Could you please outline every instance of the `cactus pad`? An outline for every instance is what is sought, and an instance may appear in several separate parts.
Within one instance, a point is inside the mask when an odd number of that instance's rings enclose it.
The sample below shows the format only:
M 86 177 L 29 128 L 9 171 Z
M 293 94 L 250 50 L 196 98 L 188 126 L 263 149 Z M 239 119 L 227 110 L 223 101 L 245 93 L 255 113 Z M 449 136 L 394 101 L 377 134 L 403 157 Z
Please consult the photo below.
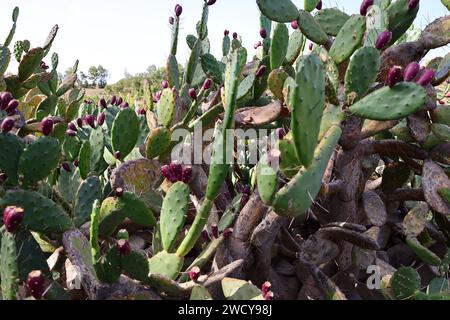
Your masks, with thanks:
M 404 300 L 413 298 L 416 291 L 420 289 L 420 276 L 416 270 L 410 267 L 401 267 L 394 273 L 391 279 L 390 284 L 395 297 L 400 300 Z
M 7 184 L 12 185 L 17 185 L 18 181 L 18 170 L 19 160 L 24 149 L 24 145 L 21 139 L 15 135 L 9 134 L 0 134 L 0 150 L 3 150 L 0 153 L 0 170 L 6 174 L 8 178 Z
M 171 141 L 171 131 L 164 127 L 160 127 L 153 130 L 148 136 L 145 143 L 146 147 L 146 157 L 149 159 L 153 159 L 165 153 L 170 145 Z
M 100 180 L 97 176 L 90 176 L 80 185 L 76 194 L 74 206 L 74 215 L 73 220 L 76 227 L 80 227 L 84 223 L 89 220 L 92 211 L 92 207 L 95 200 L 101 200 L 102 192 Z
M 350 17 L 350 16 L 336 8 L 326 8 L 317 12 L 314 18 L 319 24 L 326 33 L 331 36 L 337 36 L 341 29 L 345 24 Z
M 287 28 L 284 23 L 278 23 L 275 28 L 273 33 L 270 50 L 270 55 L 271 69 L 277 69 L 282 65 L 284 61 L 286 56 L 289 43 L 289 33 Z
M 340 64 L 346 60 L 361 46 L 364 34 L 366 30 L 366 17 L 358 15 L 354 15 L 345 22 L 344 26 L 340 30 L 330 50 L 330 55 L 336 64 Z
M 139 120 L 134 110 L 130 108 L 126 108 L 121 110 L 114 121 L 111 132 L 111 136 L 112 146 L 114 151 L 120 151 L 122 160 L 132 151 L 136 144 L 139 136 Z
M 326 44 L 328 41 L 328 37 L 326 33 L 309 12 L 300 9 L 299 13 L 298 24 L 300 29 L 305 36 L 307 38 L 313 42 L 322 45 Z
M 183 263 L 183 259 L 175 254 L 172 254 L 165 251 L 161 251 L 148 260 L 150 273 L 154 273 L 164 275 L 172 279 L 176 279 L 182 267 Z
M 260 10 L 266 17 L 274 21 L 284 23 L 288 23 L 297 19 L 299 15 L 298 10 L 294 3 L 289 0 L 257 0 L 257 3 Z

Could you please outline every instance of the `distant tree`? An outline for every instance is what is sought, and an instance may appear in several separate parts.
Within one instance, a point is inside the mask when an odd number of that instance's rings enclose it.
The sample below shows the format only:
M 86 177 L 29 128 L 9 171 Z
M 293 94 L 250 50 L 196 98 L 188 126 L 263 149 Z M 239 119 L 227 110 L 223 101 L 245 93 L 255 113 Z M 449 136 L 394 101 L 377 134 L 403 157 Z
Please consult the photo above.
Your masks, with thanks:
M 109 75 L 109 73 L 107 69 L 106 69 L 101 65 L 97 66 L 91 66 L 88 70 L 88 78 L 91 82 L 94 87 L 96 86 L 100 88 L 104 88 L 107 84 L 107 79 Z

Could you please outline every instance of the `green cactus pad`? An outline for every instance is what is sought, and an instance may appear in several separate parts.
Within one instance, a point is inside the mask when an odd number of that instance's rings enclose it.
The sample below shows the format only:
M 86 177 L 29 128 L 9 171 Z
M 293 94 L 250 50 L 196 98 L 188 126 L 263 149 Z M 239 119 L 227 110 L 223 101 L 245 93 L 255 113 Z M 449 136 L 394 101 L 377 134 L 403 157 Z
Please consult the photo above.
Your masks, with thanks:
M 290 64 L 294 64 L 301 52 L 303 48 L 305 41 L 304 37 L 301 31 L 299 30 L 295 30 L 291 35 L 289 39 L 289 43 L 287 51 L 285 60 Z
M 143 253 L 132 250 L 128 255 L 122 255 L 120 259 L 122 268 L 130 278 L 143 282 L 147 280 L 149 272 L 149 263 L 147 257 Z
M 309 12 L 313 11 L 316 7 L 318 4 L 320 0 L 304 0 L 304 9 Z
M 134 193 L 128 192 L 124 192 L 123 196 L 118 199 L 118 205 L 120 206 L 123 213 L 136 224 L 146 227 L 152 227 L 156 225 L 156 220 L 153 213 L 145 203 L 141 200 Z
M 3 75 L 8 67 L 10 60 L 10 54 L 11 56 L 9 49 L 6 47 L 4 47 L 0 46 L 0 76 L 4 76 Z
M 167 64 L 166 68 L 167 72 L 167 77 L 169 84 L 170 87 L 174 87 L 177 89 L 181 88 L 180 87 L 180 74 L 176 57 L 174 55 L 170 54 L 167 60 Z
M 254 74 L 250 74 L 240 82 L 238 89 L 236 100 L 237 101 L 237 105 L 240 106 L 244 105 L 250 101 L 252 100 L 253 96 L 254 86 L 256 78 Z
M 222 54 L 224 57 L 228 55 L 230 51 L 231 43 L 231 41 L 229 36 L 224 36 L 222 43 Z
M 193 82 L 194 78 L 195 71 L 197 67 L 202 50 L 202 41 L 198 38 L 192 50 L 186 69 L 185 76 L 185 81 L 187 84 L 191 84 Z
M 223 293 L 226 299 L 231 300 L 265 300 L 262 296 L 261 291 L 254 285 L 249 282 L 243 280 L 230 278 L 224 278 L 221 282 Z
M 276 194 L 272 206 L 277 214 L 295 217 L 305 213 L 309 209 L 320 190 L 323 175 L 332 153 L 340 138 L 342 131 L 338 126 L 333 126 L 324 137 L 316 150 L 314 160 L 308 169 L 301 169 L 293 179 L 283 188 Z
M 278 178 L 277 171 L 269 164 L 267 160 L 267 156 L 264 156 L 259 163 L 257 167 L 256 174 L 258 191 L 261 199 L 265 204 L 270 205 L 277 190 L 278 182 Z
M 420 5 L 419 3 L 413 10 L 409 10 L 409 0 L 397 0 L 390 5 L 387 9 L 388 26 L 388 30 L 392 31 L 392 37 L 391 44 L 393 44 L 402 36 L 403 36 L 413 23 L 419 11 Z
M 401 119 L 416 112 L 425 105 L 427 95 L 425 90 L 420 86 L 414 83 L 407 83 L 403 82 L 396 85 L 393 88 L 387 87 L 382 88 L 367 96 L 353 105 L 349 109 L 350 113 L 359 117 L 367 119 L 384 121 Z
M 180 232 L 183 227 L 187 213 L 189 201 L 189 188 L 184 182 L 176 182 L 168 191 L 164 199 L 161 211 L 160 220 L 160 227 L 163 249 L 168 252 L 172 251 L 176 242 Z
M 223 74 L 225 70 L 225 65 L 220 61 L 216 60 L 216 58 L 212 55 L 208 53 L 201 56 L 201 65 L 203 70 L 208 77 L 211 77 L 217 84 L 221 84 L 223 81 Z
M 299 12 L 298 24 L 300 29 L 305 36 L 307 38 L 313 42 L 322 45 L 327 44 L 328 40 L 328 36 L 322 28 L 316 21 L 310 13 L 301 9 Z
M 61 233 L 72 228 L 72 223 L 70 219 L 63 210 L 52 201 L 39 193 L 25 190 L 9 190 L 1 200 L 1 207 L 3 208 L 7 206 L 15 206 L 23 208 L 25 212 L 23 224 L 26 229 L 47 234 L 56 233 Z
M 263 15 L 272 20 L 278 22 L 284 23 L 288 23 L 293 21 L 297 19 L 299 15 L 298 10 L 294 3 L 289 0 L 257 0 L 257 4 L 259 8 Z
M 139 120 L 134 110 L 130 108 L 126 108 L 121 110 L 114 121 L 111 132 L 111 139 L 113 151 L 120 151 L 122 160 L 134 149 L 137 142 L 139 135 Z
M 279 68 L 274 70 L 269 74 L 268 81 L 268 86 L 269 90 L 273 93 L 276 98 L 280 100 L 284 100 L 283 90 L 284 86 L 284 84 L 289 75 L 283 69 Z
M 254 90 L 253 97 L 255 100 L 259 98 L 263 95 L 267 88 L 267 85 L 268 77 L 271 71 L 270 66 L 270 58 L 269 56 L 265 56 L 260 62 L 258 67 L 262 66 L 266 66 L 266 71 L 264 75 L 256 79 L 254 85 Z
M 161 251 L 148 260 L 150 272 L 163 275 L 168 277 L 171 279 L 176 279 L 179 274 L 183 264 L 183 258 L 179 257 L 178 255 L 169 253 L 165 251 Z
M 340 10 L 336 8 L 324 8 L 316 13 L 315 19 L 326 33 L 331 36 L 337 36 L 341 29 L 345 24 L 350 17 L 350 16 Z
M 200 285 L 195 285 L 192 289 L 190 297 L 191 302 L 192 301 L 198 301 L 213 300 L 212 296 L 211 296 L 206 288 Z
M 19 72 L 18 74 L 20 81 L 24 81 L 30 77 L 35 71 L 38 67 L 44 57 L 44 50 L 41 48 L 34 48 L 27 52 L 23 57 L 20 64 L 19 65 Z
M 149 159 L 153 159 L 165 153 L 169 147 L 171 143 L 171 134 L 170 130 L 165 127 L 160 127 L 153 130 L 148 136 L 145 143 L 146 147 L 146 157 Z
M 63 80 L 57 89 L 55 94 L 59 97 L 63 96 L 67 91 L 74 87 L 75 84 L 77 80 L 77 74 L 68 74 Z
M 292 114 L 292 122 L 291 126 L 292 130 L 294 143 L 298 158 L 303 165 L 308 166 L 312 163 L 315 147 L 316 149 L 325 100 L 325 75 L 321 61 L 318 56 L 313 54 L 306 57 L 303 61 L 297 72 L 296 81 L 296 86 L 294 90 L 291 103 L 293 107 Z
M 340 64 L 346 60 L 361 46 L 364 34 L 366 30 L 366 17 L 359 15 L 354 15 L 345 22 L 344 26 L 340 30 L 330 50 L 330 55 L 336 64 Z
M 440 266 L 442 262 L 440 258 L 434 253 L 425 247 L 415 238 L 411 237 L 407 237 L 406 239 L 406 243 L 417 256 L 422 261 L 432 266 Z
M 414 297 L 414 293 L 418 290 L 420 290 L 420 276 L 416 270 L 410 267 L 401 267 L 394 273 L 390 281 L 390 285 L 393 293 L 395 297 L 399 300 L 403 300 L 410 299 Z
M 289 43 L 289 31 L 284 23 L 278 23 L 275 28 L 273 33 L 270 50 L 270 59 L 271 69 L 277 69 L 282 65 L 284 61 L 286 56 Z
M 450 105 L 442 105 L 430 112 L 433 123 L 437 123 L 444 124 L 448 126 L 450 126 Z
M 91 165 L 91 152 L 92 154 L 91 147 L 89 141 L 85 141 L 82 145 L 79 152 L 78 159 L 79 163 L 78 164 L 78 168 L 82 179 L 86 179 L 91 170 L 90 163 Z
M 104 153 L 104 148 L 105 142 L 104 133 L 101 127 L 97 127 L 97 128 L 91 131 L 89 139 L 89 145 L 91 146 L 90 159 L 90 167 L 93 172 L 101 173 L 102 164 L 104 163 L 103 155 Z
M 33 184 L 47 177 L 59 162 L 61 155 L 61 148 L 58 140 L 50 137 L 41 137 L 27 147 L 20 157 L 18 172 L 23 175 L 25 184 Z
M 15 300 L 18 298 L 19 282 L 19 268 L 17 258 L 17 251 L 15 238 L 14 234 L 7 232 L 3 228 L 2 230 L 0 254 L 1 257 L 0 262 L 0 274 L 1 282 L 2 300 Z
M 24 148 L 24 144 L 18 136 L 10 134 L 0 134 L 0 150 L 3 150 L 0 153 L 0 170 L 6 174 L 8 178 L 7 183 L 9 185 L 17 185 L 18 181 L 18 167 L 20 158 Z
M 70 172 L 64 170 L 60 170 L 60 173 L 58 177 L 57 189 L 59 193 L 62 197 L 68 204 L 72 205 L 77 191 L 82 181 L 79 171 L 73 164 L 69 164 L 72 171 Z
M 348 104 L 351 104 L 361 99 L 368 91 L 375 81 L 380 67 L 380 55 L 379 50 L 371 47 L 363 47 L 355 52 L 349 65 L 345 77 L 345 94 Z
M 113 245 L 99 261 L 95 263 L 95 269 L 98 276 L 102 281 L 112 284 L 117 282 L 121 274 L 121 256 L 116 247 Z
M 431 129 L 435 136 L 442 141 L 449 142 L 450 140 L 450 126 L 448 125 L 436 123 L 434 123 L 431 125 Z
M 318 141 L 322 140 L 325 135 L 330 128 L 335 125 L 339 126 L 345 119 L 345 114 L 340 107 L 337 107 L 331 104 L 328 104 L 325 108 L 324 112 L 323 113 L 319 136 Z
M 112 197 L 108 197 L 102 202 L 100 210 L 99 229 L 98 231 L 100 236 L 106 237 L 110 236 L 116 229 L 120 223 L 124 220 L 126 216 L 118 202 L 118 199 Z
M 171 40 L 171 44 L 170 51 L 172 55 L 176 56 L 177 52 L 178 41 L 179 29 L 180 23 L 180 19 L 179 17 L 175 17 L 175 21 L 173 26 L 172 27 Z
M 73 220 L 76 227 L 80 227 L 84 223 L 89 220 L 92 211 L 92 207 L 95 200 L 101 200 L 102 192 L 101 184 L 99 178 L 96 176 L 90 176 L 80 185 L 76 194 L 74 205 L 74 213 Z
M 156 107 L 156 113 L 159 124 L 166 127 L 170 127 L 174 118 L 175 110 L 175 97 L 173 91 L 170 89 L 164 89 L 162 93 L 161 97 Z
M 290 179 L 296 175 L 301 165 L 297 158 L 293 141 L 286 138 L 279 142 L 279 149 L 281 153 L 280 171 L 284 177 Z
M 450 188 L 443 188 L 438 190 L 439 195 L 446 201 L 449 203 L 450 203 Z

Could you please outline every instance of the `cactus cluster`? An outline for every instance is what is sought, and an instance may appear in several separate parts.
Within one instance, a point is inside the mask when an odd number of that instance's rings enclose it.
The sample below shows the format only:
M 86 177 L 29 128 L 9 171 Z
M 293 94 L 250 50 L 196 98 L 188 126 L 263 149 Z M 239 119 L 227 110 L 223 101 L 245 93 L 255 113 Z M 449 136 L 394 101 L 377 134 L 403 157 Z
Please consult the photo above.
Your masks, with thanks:
M 211 55 L 207 17 L 217 1 L 202 0 L 202 12 L 194 33 L 187 36 L 185 45 L 180 38 L 182 16 L 188 9 L 177 3 L 169 20 L 171 35 L 165 78 L 156 94 L 149 96 L 143 107 L 116 95 L 109 97 L 85 97 L 85 91 L 76 85 L 78 60 L 71 73 L 61 80 L 57 71 L 59 56 L 50 50 L 59 28 L 55 25 L 44 44 L 35 47 L 27 40 L 13 41 L 20 9 L 13 9 L 11 30 L 0 50 L 0 260 L 1 298 L 6 299 L 70 299 L 77 295 L 68 283 L 71 276 L 80 278 L 82 299 L 132 298 L 209 300 L 214 299 L 249 300 L 295 299 L 450 299 L 448 277 L 450 258 L 450 62 L 449 55 L 426 63 L 427 51 L 450 44 L 448 15 L 429 24 L 414 42 L 401 41 L 419 14 L 420 2 L 411 0 L 362 1 L 359 14 L 350 15 L 337 8 L 324 8 L 322 1 L 305 0 L 302 10 L 289 0 L 256 0 L 261 20 L 254 33 L 259 36 L 252 52 L 248 51 L 237 33 L 223 32 L 221 58 Z M 210 163 L 200 164 L 172 158 L 180 142 L 172 139 L 180 129 L 187 133 L 180 144 L 191 145 L 197 128 L 215 128 L 213 139 L 202 143 L 210 149 Z M 243 156 L 243 163 L 228 162 L 229 149 L 237 137 L 237 129 L 261 129 L 258 136 L 238 142 L 247 145 L 276 136 L 278 142 L 251 164 L 252 150 L 231 152 L 233 160 Z M 180 44 L 189 47 L 190 53 L 184 72 L 180 71 L 176 53 Z M 382 287 L 371 291 L 366 269 L 375 265 Z M 374 29 L 368 21 L 370 15 L 379 15 L 383 27 Z M 6 72 L 12 57 L 20 63 L 16 74 Z M 435 274 L 424 290 L 420 279 Z

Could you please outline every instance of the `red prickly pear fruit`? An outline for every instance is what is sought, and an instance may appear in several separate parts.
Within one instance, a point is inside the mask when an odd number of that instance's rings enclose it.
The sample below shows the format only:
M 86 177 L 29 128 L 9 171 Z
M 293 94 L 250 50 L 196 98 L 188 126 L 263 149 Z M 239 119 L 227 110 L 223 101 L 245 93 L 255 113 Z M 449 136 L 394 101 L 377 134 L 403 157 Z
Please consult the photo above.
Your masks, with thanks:
M 120 151 L 116 151 L 114 155 L 116 160 L 120 160 L 121 158 L 121 152 Z
M 52 133 L 54 124 L 53 120 L 47 117 L 43 119 L 40 124 L 40 128 L 43 134 L 43 135 L 48 136 Z
M 116 103 L 117 99 L 118 98 L 114 95 L 110 98 L 109 103 L 110 105 L 114 105 Z
M 14 127 L 15 123 L 15 121 L 14 119 L 10 117 L 5 117 L 7 118 L 4 118 L 1 124 L 1 130 L 3 133 L 7 133 L 11 131 Z
M 78 167 L 79 162 L 77 157 L 73 162 L 73 165 L 76 167 Z
M 173 25 L 175 21 L 174 17 L 170 16 L 172 17 L 169 17 L 169 24 L 172 25 Z
M 422 86 L 425 86 L 431 83 L 435 77 L 435 73 L 434 71 L 430 69 L 426 69 L 422 74 L 417 81 L 417 85 L 418 84 Z
M 264 76 L 266 72 L 266 68 L 267 69 L 265 65 L 261 65 L 257 70 L 255 74 L 256 77 L 258 78 Z
M 64 162 L 64 164 L 63 162 L 61 166 L 65 171 L 69 172 L 73 171 L 72 170 L 68 162 Z
M 218 230 L 218 226 L 217 224 L 213 224 L 211 227 L 211 231 L 214 238 L 218 238 L 219 234 Z
M 262 45 L 261 41 L 259 41 L 254 44 L 254 49 L 257 49 Z
M 165 165 L 161 167 L 161 171 L 164 177 L 168 179 L 170 178 L 168 178 L 170 175 L 170 167 L 169 165 Z
M 68 124 L 68 129 L 76 132 L 77 130 L 78 132 L 77 125 L 76 127 L 75 123 L 71 122 Z
M 97 122 L 99 126 L 102 126 L 104 124 L 106 117 L 105 113 L 101 112 L 97 117 Z
M 291 27 L 295 30 L 297 30 L 299 26 L 298 23 L 298 22 L 299 21 L 295 20 L 291 22 Z
M 192 167 L 188 166 L 186 166 L 183 168 L 182 175 L 182 182 L 187 183 L 189 182 L 192 176 Z
M 209 0 L 207 3 L 208 6 L 214 5 L 216 2 L 216 0 Z
M 141 108 L 138 110 L 138 114 L 144 116 L 142 115 L 146 115 L 146 109 L 145 108 Z
M 399 67 L 393 67 L 389 70 L 386 83 L 392 88 L 394 86 L 399 82 L 403 80 L 403 73 L 401 68 Z
M 206 91 L 210 89 L 212 84 L 212 80 L 208 78 L 204 81 L 203 88 L 203 90 Z
M 40 300 L 42 297 L 45 291 L 45 278 L 42 272 L 38 270 L 34 270 L 28 274 L 27 280 L 27 284 L 28 290 L 29 290 L 32 297 L 38 300 Z
M 385 48 L 390 42 L 392 38 L 392 32 L 391 32 L 387 30 L 380 33 L 376 41 L 375 47 L 379 50 L 381 50 Z
M 131 247 L 130 243 L 126 240 L 125 239 L 121 239 L 116 242 L 116 247 L 118 251 L 121 255 L 126 256 L 131 252 Z
M 228 228 L 224 230 L 223 233 L 223 237 L 225 238 L 229 238 L 232 234 L 234 230 L 232 229 L 234 228 Z
M 14 114 L 16 110 L 19 105 L 19 101 L 15 99 L 14 99 L 10 101 L 5 109 L 5 111 L 9 113 L 10 114 Z
M 420 70 L 420 65 L 416 62 L 412 62 L 405 68 L 404 75 L 404 81 L 410 82 L 411 81 L 415 79 L 415 78 L 418 74 Z
M 175 13 L 178 18 L 181 14 L 182 14 L 183 10 L 182 6 L 178 4 L 175 7 Z
M 84 122 L 93 128 L 95 128 L 95 117 L 92 115 L 86 115 L 84 119 Z
M 115 106 L 120 106 L 123 102 L 123 98 L 121 97 L 119 97 L 116 102 Z
M 79 128 L 82 128 L 83 126 L 83 122 L 81 118 L 77 118 L 76 121 Z
M 190 88 L 192 89 L 189 89 L 189 95 L 192 100 L 196 100 L 197 98 L 197 94 L 195 89 L 194 88 Z
M 374 0 L 364 0 L 361 5 L 360 8 L 360 13 L 362 16 L 366 16 L 369 8 L 371 6 L 374 4 Z
M 272 291 L 268 292 L 264 297 L 264 298 L 266 301 L 270 301 L 274 299 L 274 295 Z
M 169 84 L 167 80 L 163 80 L 161 86 L 162 89 L 165 89 L 169 87 Z
M 269 292 L 271 291 L 272 287 L 271 283 L 268 281 L 267 281 L 263 283 L 261 287 L 261 290 L 263 297 Z
M 229 35 L 229 30 L 225 29 L 224 31 L 224 35 L 225 37 Z
M 69 129 L 68 129 L 65 134 L 68 136 L 73 137 L 75 137 L 77 134 L 77 132 L 73 130 Z
M 169 166 L 171 174 L 176 180 L 177 181 L 181 181 L 182 179 L 183 168 L 182 164 L 176 161 L 172 162 L 171 162 Z
M 317 11 L 318 10 L 321 10 L 323 6 L 322 0 L 320 0 L 316 6 Z
M 189 275 L 190 279 L 194 282 L 197 282 L 198 278 L 199 278 L 200 274 L 201 271 L 199 267 L 195 266 L 189 270 Z
M 409 11 L 411 11 L 415 9 L 417 9 L 415 8 L 419 5 L 420 1 L 421 0 L 409 0 L 408 3 L 408 7 Z
M 267 37 L 267 33 L 266 29 L 262 28 L 260 30 L 260 34 L 261 38 L 266 39 Z
M 311 44 L 310 42 L 309 46 L 309 50 L 312 51 L 314 47 L 312 42 Z
M 232 36 L 233 36 L 233 39 L 237 39 L 238 37 L 238 35 L 235 31 Z
M 123 188 L 119 187 L 115 189 L 115 196 L 118 198 L 122 197 L 124 192 Z
M 442 105 L 446 104 L 445 103 L 444 100 L 439 100 L 439 104 Z
M 3 222 L 7 231 L 10 232 L 15 232 L 20 226 L 24 218 L 24 209 L 14 206 L 9 206 L 4 209 L 3 214 Z
M 101 108 L 107 108 L 107 104 L 105 99 L 103 98 L 101 98 L 98 103 L 98 107 Z
M 12 94 L 9 92 L 3 92 L 0 96 L 0 109 L 5 110 L 9 103 L 13 98 Z
M 203 229 L 201 234 L 203 239 L 204 239 L 205 242 L 210 242 L 211 240 L 211 239 L 207 230 L 205 229 Z
M 129 106 L 128 102 L 124 102 L 119 106 L 123 109 L 125 109 L 129 108 Z

